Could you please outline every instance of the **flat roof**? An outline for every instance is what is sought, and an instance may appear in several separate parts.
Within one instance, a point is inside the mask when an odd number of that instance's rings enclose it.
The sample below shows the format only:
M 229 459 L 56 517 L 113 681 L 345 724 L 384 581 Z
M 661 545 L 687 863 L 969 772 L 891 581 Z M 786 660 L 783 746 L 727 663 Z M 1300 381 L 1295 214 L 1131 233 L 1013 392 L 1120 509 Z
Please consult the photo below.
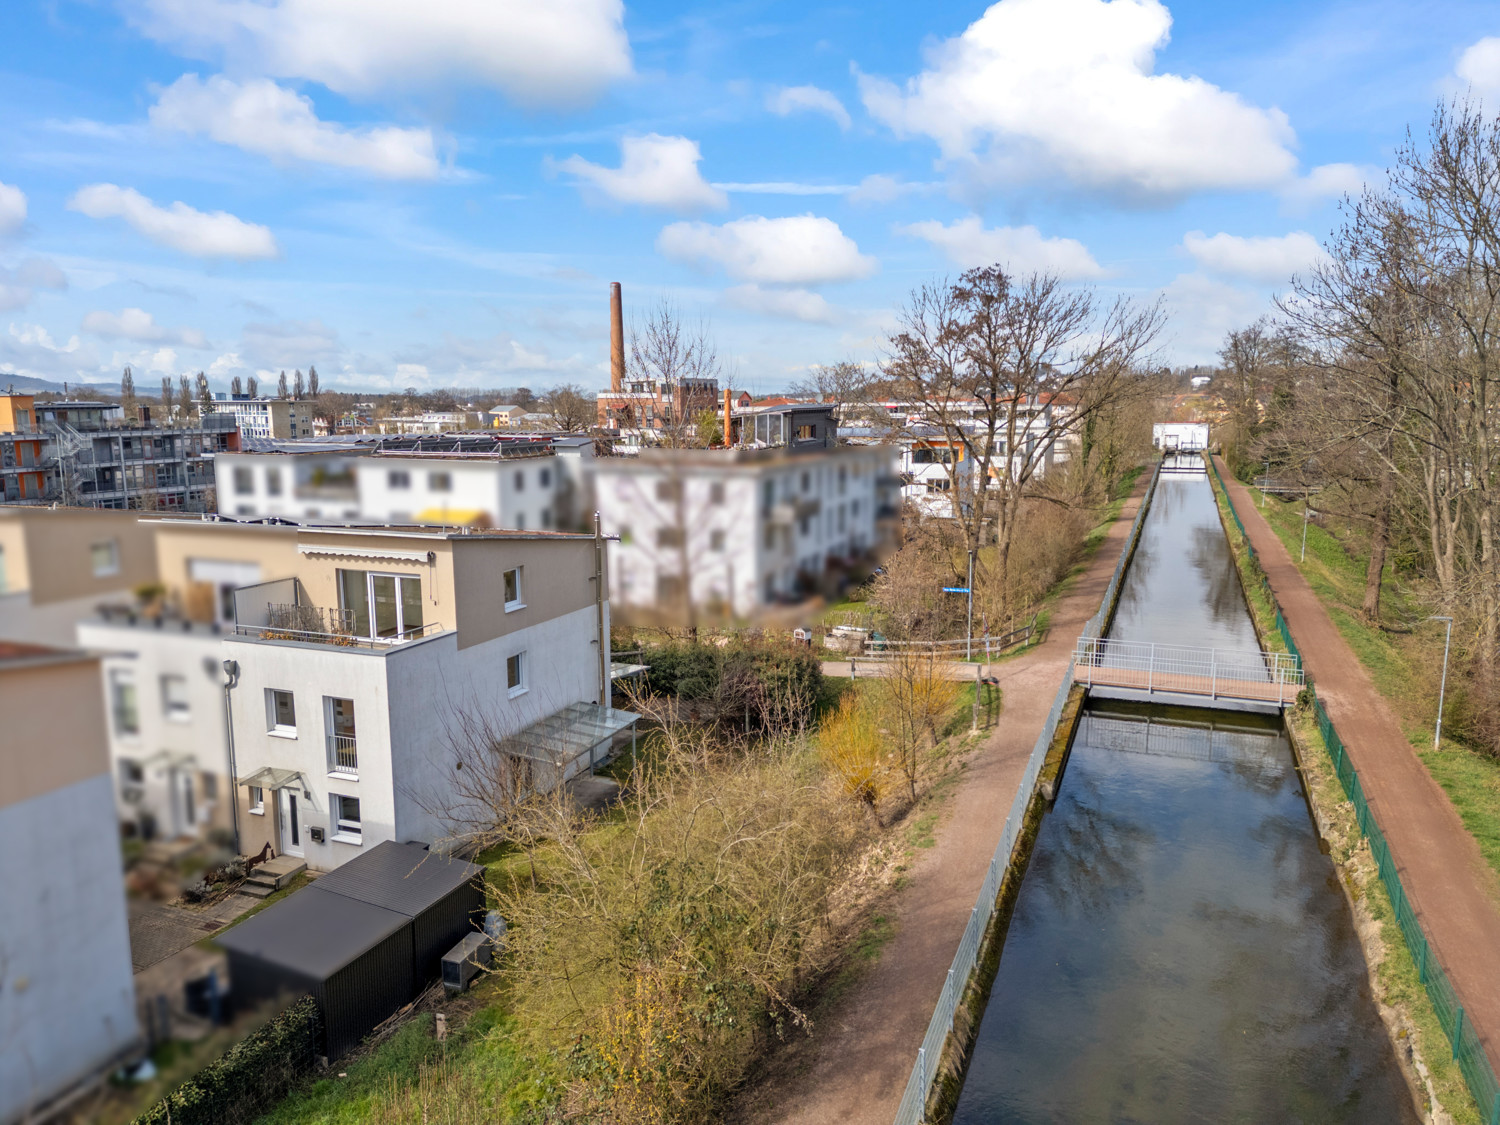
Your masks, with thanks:
M 420 914 L 481 873 L 483 868 L 463 860 L 434 853 L 419 844 L 385 841 L 354 859 L 321 876 L 315 884 L 317 888 L 412 917 Z
M 317 980 L 325 980 L 411 922 L 408 915 L 327 890 L 316 883 L 297 892 L 213 939 L 231 952 L 253 956 Z

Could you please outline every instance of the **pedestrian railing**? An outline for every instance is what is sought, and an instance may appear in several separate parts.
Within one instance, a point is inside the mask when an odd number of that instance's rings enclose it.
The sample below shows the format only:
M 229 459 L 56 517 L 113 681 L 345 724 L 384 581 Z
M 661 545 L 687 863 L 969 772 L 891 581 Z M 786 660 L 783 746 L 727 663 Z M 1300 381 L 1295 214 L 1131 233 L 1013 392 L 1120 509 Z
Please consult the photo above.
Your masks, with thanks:
M 1465 1007 L 1424 930 L 1401 881 L 1397 863 L 1377 819 L 1364 794 L 1359 774 L 1322 701 L 1316 695 L 1315 685 L 1311 685 L 1314 716 L 1346 797 L 1351 803 L 1360 831 L 1366 838 L 1399 927 L 1423 985 L 1482 1118 L 1489 1125 L 1500 1125 L 1500 1081 L 1465 1011 Z M 1212 458 L 1207 459 L 1230 513 L 1247 547 L 1252 569 L 1259 578 L 1275 611 L 1276 626 L 1292 655 L 1299 655 L 1282 612 Z
M 955 1013 L 972 976 L 983 941 L 995 911 L 997 897 L 1010 863 L 1045 758 L 1052 743 L 1074 680 L 1072 665 L 1066 670 L 1043 727 L 1035 743 L 1002 828 L 1001 835 L 925 1033 L 895 1117 L 895 1125 L 918 1125 L 925 1120 L 925 1111 L 944 1045 L 953 1027 Z M 1085 628 L 1085 636 L 1100 637 L 1112 614 L 1122 575 L 1140 537 L 1141 528 L 1160 476 L 1161 466 L 1158 462 L 1099 610 Z
M 1074 679 L 1091 687 L 1108 687 L 1255 701 L 1283 704 L 1295 701 L 1305 682 L 1300 659 L 1286 653 L 1210 649 L 1110 638 L 1080 638 L 1074 653 Z

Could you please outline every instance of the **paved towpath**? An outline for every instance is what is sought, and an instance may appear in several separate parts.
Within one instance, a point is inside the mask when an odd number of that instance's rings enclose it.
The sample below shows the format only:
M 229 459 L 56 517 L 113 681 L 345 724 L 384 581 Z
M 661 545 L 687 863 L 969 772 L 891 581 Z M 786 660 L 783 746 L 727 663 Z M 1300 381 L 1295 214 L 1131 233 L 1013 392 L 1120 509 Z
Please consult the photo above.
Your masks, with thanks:
M 1337 629 L 1281 542 L 1261 515 L 1249 489 L 1232 478 L 1220 460 L 1221 473 L 1327 709 L 1359 773 L 1365 794 L 1395 856 L 1402 882 L 1492 1062 L 1500 1072 L 1500 880 L 1488 866 L 1442 788 L 1432 778 L 1403 733 L 1401 723 Z
M 973 756 L 935 831 L 935 846 L 919 852 L 890 908 L 894 934 L 851 991 L 820 1019 L 813 1035 L 784 1049 L 768 1074 L 741 1098 L 730 1119 L 743 1125 L 777 1122 L 874 1125 L 892 1121 L 921 1042 L 1027 762 L 1086 620 L 1097 610 L 1149 479 L 1144 475 L 1088 567 L 1054 609 L 1048 635 L 1038 647 L 991 667 L 1004 693 L 999 726 Z

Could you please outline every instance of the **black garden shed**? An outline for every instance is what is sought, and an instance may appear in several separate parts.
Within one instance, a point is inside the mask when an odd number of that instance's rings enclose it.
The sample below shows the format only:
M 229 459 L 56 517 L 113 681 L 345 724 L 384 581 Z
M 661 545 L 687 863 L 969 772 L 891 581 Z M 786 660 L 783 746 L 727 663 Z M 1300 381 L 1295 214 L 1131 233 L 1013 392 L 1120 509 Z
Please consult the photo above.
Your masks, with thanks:
M 384 842 L 215 939 L 228 951 L 232 989 L 237 1002 L 252 1004 L 280 995 L 310 994 L 318 1004 L 323 1017 L 326 1056 L 335 1060 L 354 1048 L 371 1029 L 409 1001 L 440 974 L 440 956 L 483 921 L 484 897 L 477 865 L 431 853 L 420 845 Z

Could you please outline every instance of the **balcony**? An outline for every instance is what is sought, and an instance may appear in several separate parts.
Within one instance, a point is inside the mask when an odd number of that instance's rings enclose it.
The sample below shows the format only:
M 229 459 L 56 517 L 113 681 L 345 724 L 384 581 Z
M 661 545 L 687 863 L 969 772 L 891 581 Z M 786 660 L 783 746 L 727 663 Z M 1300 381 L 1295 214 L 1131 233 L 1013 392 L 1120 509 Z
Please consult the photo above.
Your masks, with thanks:
M 354 611 L 295 603 L 266 602 L 263 608 L 263 622 L 254 624 L 237 622 L 233 629 L 236 636 L 260 640 L 318 644 L 347 648 L 385 649 L 443 630 L 441 624 L 433 622 L 388 635 L 372 637 L 355 632 Z M 283 585 L 296 580 L 277 580 Z M 258 587 L 242 588 L 247 592 Z M 264 583 L 261 587 L 278 583 Z M 241 612 L 237 601 L 237 614 Z
M 331 734 L 326 736 L 330 774 L 353 778 L 358 777 L 358 766 L 356 736 L 349 734 Z

